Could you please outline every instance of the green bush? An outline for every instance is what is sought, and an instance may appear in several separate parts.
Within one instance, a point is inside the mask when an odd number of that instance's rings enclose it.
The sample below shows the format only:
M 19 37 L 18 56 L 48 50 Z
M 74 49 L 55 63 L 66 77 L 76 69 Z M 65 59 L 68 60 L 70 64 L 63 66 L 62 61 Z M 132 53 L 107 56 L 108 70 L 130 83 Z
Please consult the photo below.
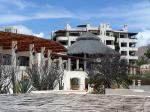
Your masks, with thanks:
M 150 74 L 131 74 L 129 75 L 128 76 L 129 80 L 150 80 Z

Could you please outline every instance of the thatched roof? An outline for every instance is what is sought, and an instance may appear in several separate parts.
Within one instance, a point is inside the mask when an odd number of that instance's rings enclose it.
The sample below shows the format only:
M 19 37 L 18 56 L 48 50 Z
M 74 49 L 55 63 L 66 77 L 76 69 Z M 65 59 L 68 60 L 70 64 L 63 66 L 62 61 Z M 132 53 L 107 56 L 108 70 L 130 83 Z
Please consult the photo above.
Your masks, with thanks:
M 120 54 L 111 48 L 107 46 L 101 42 L 100 38 L 93 34 L 88 32 L 85 33 L 77 39 L 77 41 L 68 48 L 68 54 Z

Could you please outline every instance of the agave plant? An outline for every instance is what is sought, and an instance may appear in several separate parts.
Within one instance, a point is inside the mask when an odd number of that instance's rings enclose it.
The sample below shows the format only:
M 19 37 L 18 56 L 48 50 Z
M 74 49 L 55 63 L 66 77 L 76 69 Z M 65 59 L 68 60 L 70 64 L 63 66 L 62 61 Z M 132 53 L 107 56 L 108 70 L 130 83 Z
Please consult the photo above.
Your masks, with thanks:
M 16 89 L 16 93 L 28 93 L 32 91 L 33 89 L 32 85 L 31 84 L 30 80 L 28 76 L 23 76 L 20 82 L 18 79 L 16 82 L 16 87 L 15 85 Z

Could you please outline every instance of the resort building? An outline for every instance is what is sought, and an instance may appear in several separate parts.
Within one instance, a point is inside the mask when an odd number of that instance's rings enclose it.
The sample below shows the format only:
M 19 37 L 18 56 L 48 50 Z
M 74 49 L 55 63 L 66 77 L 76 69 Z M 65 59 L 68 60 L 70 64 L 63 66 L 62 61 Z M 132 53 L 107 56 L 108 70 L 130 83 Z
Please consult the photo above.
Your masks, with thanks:
M 57 62 L 56 61 L 60 64 L 58 65 L 60 69 L 63 74 L 62 75 L 61 84 L 62 88 L 60 89 L 64 90 L 68 91 L 69 90 L 75 90 L 84 91 L 89 90 L 88 82 L 87 81 L 88 77 L 87 68 L 88 64 L 88 60 L 92 57 L 89 56 L 95 55 L 97 54 L 101 56 L 112 55 L 121 55 L 118 52 L 108 46 L 107 46 L 102 42 L 101 41 L 99 37 L 89 32 L 87 32 L 83 34 L 78 38 L 74 44 L 68 47 L 68 50 L 63 46 L 60 43 L 50 40 L 29 35 L 26 35 L 14 33 L 4 32 L 0 32 L 0 64 L 10 66 L 14 66 L 12 67 L 17 68 L 18 71 L 16 75 L 17 80 L 21 80 L 22 73 L 28 74 L 26 72 L 27 68 L 31 68 L 35 64 L 41 66 L 42 66 L 42 64 L 47 62 L 49 67 L 51 61 Z M 59 84 L 53 89 L 58 90 L 59 90 L 60 86 Z
M 27 68 L 32 68 L 32 66 L 36 64 L 36 65 L 41 66 L 44 62 L 50 63 L 51 59 L 56 60 L 60 59 L 58 57 L 62 55 L 66 54 L 67 50 L 66 48 L 61 45 L 61 44 L 54 41 L 42 38 L 37 37 L 35 36 L 19 34 L 15 33 L 5 32 L 0 31 L 0 65 L 4 66 L 5 67 L 13 67 L 17 71 L 15 75 L 16 79 L 17 80 L 21 80 L 21 78 L 23 74 L 27 74 L 26 72 Z
M 100 26 L 96 27 L 90 26 L 90 24 L 83 25 L 79 25 L 73 29 L 68 23 L 65 28 L 66 29 L 56 31 L 51 33 L 53 41 L 57 41 L 63 45 L 67 48 L 73 44 L 77 39 L 79 36 L 86 32 L 90 32 L 94 34 L 95 35 L 100 38 L 103 43 L 111 48 L 116 50 L 116 51 L 120 52 L 121 56 L 121 58 L 125 58 L 130 64 L 134 64 L 135 62 L 138 58 L 135 54 L 135 53 L 138 49 L 136 47 L 137 39 L 136 37 L 137 33 L 129 32 L 128 30 L 128 26 L 126 25 L 125 24 L 121 30 L 116 30 L 112 29 L 110 25 L 108 24 L 101 24 Z
M 14 26 L 6 26 L 4 27 L 0 27 L 0 31 L 6 32 L 17 33 L 22 33 L 18 31 L 20 30 Z
M 42 66 L 43 63 L 48 62 L 48 63 L 52 60 L 57 60 L 59 63 L 59 67 L 60 65 L 63 69 L 63 76 L 62 80 L 63 90 L 79 90 L 83 91 L 88 90 L 88 84 L 85 80 L 89 77 L 86 71 L 87 65 L 87 59 L 90 55 L 95 54 L 110 54 L 117 53 L 116 51 L 105 45 L 101 42 L 99 38 L 94 35 L 90 33 L 85 33 L 82 37 L 78 38 L 76 43 L 68 48 L 68 50 L 63 46 L 59 43 L 54 41 L 29 35 L 26 35 L 14 33 L 4 32 L 0 32 L 0 61 L 2 65 L 6 65 L 8 66 L 10 65 L 18 69 L 18 71 L 16 77 L 19 80 L 21 77 L 22 73 L 25 73 L 28 67 L 32 68 L 33 64 L 38 64 L 36 65 Z M 57 85 L 55 89 L 57 90 L 59 89 L 59 85 Z M 83 47 L 80 50 L 79 47 Z M 88 48 L 85 46 L 89 45 Z M 93 44 L 88 44 L 91 43 Z

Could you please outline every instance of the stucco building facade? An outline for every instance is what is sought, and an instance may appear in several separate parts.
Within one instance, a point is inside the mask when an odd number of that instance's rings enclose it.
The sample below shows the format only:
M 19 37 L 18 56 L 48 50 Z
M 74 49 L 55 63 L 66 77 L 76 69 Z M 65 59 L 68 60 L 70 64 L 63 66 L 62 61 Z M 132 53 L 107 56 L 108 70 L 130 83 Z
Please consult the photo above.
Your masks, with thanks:
M 127 61 L 131 64 L 135 64 L 135 62 L 138 58 L 135 53 L 136 53 L 137 49 L 138 50 L 136 46 L 137 40 L 136 36 L 137 34 L 138 33 L 130 32 L 128 30 L 128 26 L 126 25 L 125 24 L 121 30 L 116 30 L 112 28 L 109 24 L 101 24 L 97 27 L 94 27 L 89 24 L 83 25 L 79 25 L 76 27 L 71 27 L 68 23 L 63 30 L 59 30 L 52 32 L 52 36 L 53 40 L 60 42 L 63 45 L 67 48 L 73 44 L 79 36 L 83 34 L 85 32 L 90 32 L 94 34 L 100 38 L 103 43 L 111 48 L 116 50 L 119 51 L 123 58 L 127 59 Z

